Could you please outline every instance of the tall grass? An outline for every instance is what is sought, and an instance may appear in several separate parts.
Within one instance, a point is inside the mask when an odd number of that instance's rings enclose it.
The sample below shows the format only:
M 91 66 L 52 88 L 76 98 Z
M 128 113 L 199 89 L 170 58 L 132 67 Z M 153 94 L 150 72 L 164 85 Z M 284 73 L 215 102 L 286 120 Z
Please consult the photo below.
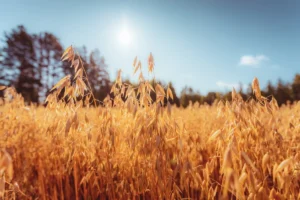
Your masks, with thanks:
M 80 59 L 71 47 L 67 50 L 62 58 L 70 61 L 76 75 L 63 78 L 53 89 L 53 93 L 47 99 L 47 107 L 25 105 L 22 97 L 11 88 L 6 88 L 6 98 L 0 102 L 0 146 L 2 150 L 0 164 L 0 195 L 5 199 L 179 199 L 183 198 L 196 199 L 299 199 L 300 167 L 299 143 L 300 137 L 300 102 L 278 108 L 275 98 L 270 102 L 261 95 L 258 80 L 254 79 L 252 86 L 256 97 L 246 102 L 233 89 L 232 96 L 233 102 L 215 102 L 212 106 L 195 104 L 185 109 L 173 107 L 165 100 L 173 97 L 171 90 L 145 80 L 141 70 L 142 63 L 136 58 L 133 64 L 133 73 L 139 73 L 139 83 L 138 88 L 121 82 L 121 70 L 112 89 L 113 99 L 108 96 L 100 107 L 88 107 L 91 101 L 95 102 Z M 148 71 L 153 72 L 154 60 L 151 53 L 148 60 Z M 156 101 L 152 100 L 151 93 L 156 93 Z

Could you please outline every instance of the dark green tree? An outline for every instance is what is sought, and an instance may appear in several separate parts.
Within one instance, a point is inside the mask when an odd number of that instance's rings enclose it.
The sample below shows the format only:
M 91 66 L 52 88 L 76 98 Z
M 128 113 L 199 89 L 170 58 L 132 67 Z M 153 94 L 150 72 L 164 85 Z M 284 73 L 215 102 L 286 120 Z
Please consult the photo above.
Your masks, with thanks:
M 181 91 L 180 102 L 180 103 L 184 108 L 188 106 L 190 102 L 195 103 L 195 102 L 199 102 L 200 104 L 204 102 L 203 100 L 204 100 L 202 96 L 201 96 L 199 92 L 194 92 L 194 91 L 191 87 L 187 87 L 187 86 Z
M 271 81 L 268 81 L 268 83 L 266 89 L 261 91 L 262 95 L 268 99 L 269 100 L 273 99 L 272 98 L 273 95 L 275 98 L 276 92 L 276 88 L 272 85 Z
M 63 53 L 63 48 L 59 41 L 57 37 L 50 33 L 45 32 L 34 36 L 35 42 L 35 51 L 37 59 L 39 76 L 41 80 L 42 85 L 39 90 L 40 94 L 40 97 L 44 98 L 56 82 L 65 75 L 63 68 L 69 68 L 69 65 L 64 65 L 61 61 L 61 56 Z
M 281 105 L 287 103 L 287 101 L 291 101 L 293 100 L 292 97 L 292 93 L 291 89 L 288 84 L 284 84 L 282 80 L 280 78 L 278 81 L 275 97 L 278 103 L 278 105 Z
M 300 74 L 296 74 L 292 84 L 293 100 L 298 101 L 300 100 Z
M 221 96 L 220 93 L 213 92 L 209 92 L 204 98 L 204 102 L 205 102 L 210 105 L 211 105 L 215 102 L 213 101 L 220 99 Z
M 14 28 L 11 33 L 5 33 L 4 47 L 2 47 L 0 72 L 1 76 L 1 84 L 9 85 L 15 87 L 19 93 L 21 93 L 26 101 L 37 102 L 39 98 L 38 91 L 42 84 L 38 73 L 37 60 L 35 52 L 34 42 L 34 38 L 32 35 L 28 34 L 26 29 L 22 26 L 18 26 L 15 30 Z

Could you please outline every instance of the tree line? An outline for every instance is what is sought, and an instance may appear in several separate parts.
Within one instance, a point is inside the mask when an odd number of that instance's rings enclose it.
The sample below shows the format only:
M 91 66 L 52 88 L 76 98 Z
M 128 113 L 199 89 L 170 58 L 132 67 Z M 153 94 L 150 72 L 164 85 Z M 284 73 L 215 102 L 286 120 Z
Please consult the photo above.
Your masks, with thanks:
M 273 96 L 276 99 L 279 106 L 283 104 L 289 104 L 300 100 L 300 74 L 296 74 L 294 78 L 291 83 L 289 82 L 284 83 L 280 78 L 275 85 L 269 81 L 266 88 L 262 89 L 261 94 L 271 100 Z M 200 102 L 198 103 L 202 104 L 206 103 L 210 105 L 216 100 L 226 100 L 231 101 L 232 99 L 231 91 L 226 93 L 214 92 L 210 92 L 206 95 L 202 95 L 198 92 L 194 92 L 194 90 L 190 87 L 185 87 L 181 92 L 180 99 L 180 103 L 183 107 L 187 107 L 191 103 Z M 238 91 L 245 102 L 251 98 L 254 98 L 250 83 L 246 92 L 241 89 Z
M 61 57 L 64 51 L 64 48 L 57 37 L 53 33 L 44 32 L 36 34 L 30 34 L 24 26 L 19 26 L 8 33 L 4 33 L 3 47 L 0 47 L 0 85 L 13 86 L 24 98 L 26 102 L 42 103 L 45 98 L 55 83 L 68 74 L 72 74 L 72 70 L 69 63 L 65 62 L 61 62 Z M 110 87 L 110 81 L 106 63 L 104 57 L 101 55 L 99 50 L 95 49 L 88 54 L 86 47 L 78 48 L 79 52 L 83 61 L 86 72 L 92 87 L 92 90 L 96 98 L 103 99 L 109 91 Z
M 55 83 L 65 76 L 72 73 L 69 62 L 61 62 L 61 55 L 63 54 L 65 47 L 63 47 L 59 40 L 54 34 L 47 32 L 43 32 L 35 34 L 30 34 L 24 26 L 19 26 L 8 33 L 4 33 L 3 46 L 0 46 L 0 85 L 12 86 L 16 88 L 17 92 L 22 94 L 26 102 L 42 103 Z M 82 58 L 87 75 L 89 81 L 95 98 L 101 101 L 110 93 L 111 83 L 105 60 L 97 48 L 89 53 L 85 47 L 77 48 Z M 279 105 L 300 100 L 300 74 L 296 74 L 291 83 L 285 83 L 280 79 L 275 86 L 270 81 L 267 86 L 261 93 L 269 98 L 274 95 Z M 191 103 L 199 102 L 201 104 L 207 103 L 211 105 L 216 100 L 231 100 L 231 93 L 210 92 L 206 95 L 202 95 L 198 92 L 196 92 L 190 87 L 183 88 L 179 96 L 177 96 L 174 88 L 170 82 L 169 86 L 173 93 L 174 98 L 171 103 L 180 106 L 186 107 Z M 244 91 L 240 90 L 240 93 L 245 101 L 253 96 L 251 90 Z

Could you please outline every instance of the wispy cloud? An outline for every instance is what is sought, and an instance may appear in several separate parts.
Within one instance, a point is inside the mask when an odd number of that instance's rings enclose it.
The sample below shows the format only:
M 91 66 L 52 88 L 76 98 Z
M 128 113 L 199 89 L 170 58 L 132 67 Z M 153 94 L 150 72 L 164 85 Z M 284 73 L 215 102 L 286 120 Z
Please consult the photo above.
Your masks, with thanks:
M 227 89 L 232 90 L 232 88 L 236 88 L 234 89 L 238 90 L 242 87 L 243 90 L 245 90 L 249 87 L 245 84 L 233 83 L 227 83 L 222 81 L 218 81 L 217 80 L 216 85 L 223 89 Z
M 259 67 L 259 65 L 263 62 L 270 60 L 267 56 L 263 55 L 255 55 L 257 56 L 249 55 L 245 55 L 240 58 L 239 66 L 240 65 L 254 67 Z

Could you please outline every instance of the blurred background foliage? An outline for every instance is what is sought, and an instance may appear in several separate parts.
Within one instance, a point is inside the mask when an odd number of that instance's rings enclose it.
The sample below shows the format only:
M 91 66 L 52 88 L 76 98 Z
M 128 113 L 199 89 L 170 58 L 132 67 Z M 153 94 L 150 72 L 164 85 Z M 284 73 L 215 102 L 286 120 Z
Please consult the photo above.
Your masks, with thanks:
M 24 26 L 21 25 L 9 32 L 4 33 L 4 38 L 2 37 L 3 44 L 0 48 L 0 85 L 12 86 L 16 88 L 17 92 L 21 93 L 26 102 L 43 103 L 47 95 L 54 84 L 63 77 L 72 73 L 69 62 L 61 62 L 61 56 L 65 48 L 57 37 L 51 33 L 45 32 L 30 35 Z M 88 53 L 87 47 L 75 47 L 82 58 L 95 98 L 101 101 L 109 94 L 112 83 L 107 69 L 107 65 L 104 57 L 98 49 L 93 50 Z M 207 104 L 211 105 L 215 100 L 231 100 L 231 90 L 225 93 L 215 92 L 210 92 L 205 95 L 187 86 L 181 90 L 181 94 L 176 94 L 175 90 L 171 82 L 167 84 L 162 81 L 157 81 L 167 88 L 168 84 L 174 95 L 174 99 L 170 103 L 180 106 L 186 107 L 191 103 L 199 102 L 201 104 Z M 266 88 L 263 88 L 262 95 L 271 98 L 271 95 L 275 97 L 279 105 L 290 103 L 300 100 L 300 74 L 296 74 L 291 82 L 284 82 L 279 79 L 276 84 L 269 82 Z M 248 99 L 253 96 L 249 83 L 249 88 L 246 92 L 242 90 L 239 91 L 244 100 Z M 130 80 L 125 81 L 130 82 Z

